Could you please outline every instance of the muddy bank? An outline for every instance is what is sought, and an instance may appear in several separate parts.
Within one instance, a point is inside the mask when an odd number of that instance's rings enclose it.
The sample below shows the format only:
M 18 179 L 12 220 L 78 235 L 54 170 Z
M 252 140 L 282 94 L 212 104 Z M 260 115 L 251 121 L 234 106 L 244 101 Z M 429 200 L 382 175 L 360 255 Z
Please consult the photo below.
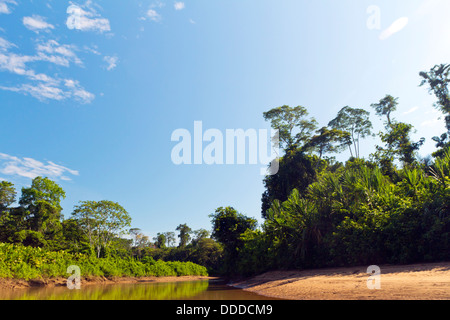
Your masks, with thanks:
M 299 271 L 285 271 L 269 272 L 246 280 L 234 282 L 231 285 L 248 291 L 267 296 L 278 298 L 294 300 L 450 300 L 450 262 L 444 263 L 435 263 L 394 266 L 390 265 L 380 265 L 381 272 L 380 279 L 381 288 L 377 290 L 369 290 L 367 286 L 367 280 L 370 275 L 366 273 L 368 266 Z
M 214 277 L 202 276 L 181 276 L 179 277 L 174 276 L 170 277 L 143 277 L 139 278 L 127 277 L 107 278 L 105 277 L 81 278 L 81 282 L 82 286 L 89 285 L 118 284 L 152 282 L 168 282 L 191 281 L 205 280 L 218 279 Z M 60 278 L 38 279 L 29 280 L 13 279 L 4 279 L 0 279 L 0 290 L 6 290 L 25 289 L 33 287 L 48 287 L 67 286 L 67 278 Z

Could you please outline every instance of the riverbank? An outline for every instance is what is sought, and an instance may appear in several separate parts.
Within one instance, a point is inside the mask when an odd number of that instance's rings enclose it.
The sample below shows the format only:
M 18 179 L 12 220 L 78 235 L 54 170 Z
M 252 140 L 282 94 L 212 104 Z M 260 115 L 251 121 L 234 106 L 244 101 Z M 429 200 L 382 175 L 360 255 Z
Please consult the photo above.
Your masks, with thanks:
M 277 298 L 293 300 L 450 300 L 450 262 L 443 263 L 432 263 L 394 266 L 390 265 L 380 265 L 381 273 L 380 279 L 382 287 L 378 290 L 369 290 L 367 286 L 367 280 L 369 276 L 366 272 L 368 267 L 335 268 L 315 270 L 295 271 L 281 271 L 269 272 L 241 281 L 237 281 L 231 284 L 232 286 L 262 295 Z
M 97 277 L 81 278 L 81 286 L 92 285 L 124 284 L 133 283 L 145 283 L 168 282 L 196 281 L 205 280 L 213 280 L 219 278 L 207 276 L 167 276 L 163 277 L 113 277 L 109 278 L 103 277 Z M 36 279 L 28 280 L 18 279 L 0 278 L 0 290 L 15 290 L 26 289 L 34 287 L 52 287 L 67 286 L 67 278 L 58 277 L 60 278 Z

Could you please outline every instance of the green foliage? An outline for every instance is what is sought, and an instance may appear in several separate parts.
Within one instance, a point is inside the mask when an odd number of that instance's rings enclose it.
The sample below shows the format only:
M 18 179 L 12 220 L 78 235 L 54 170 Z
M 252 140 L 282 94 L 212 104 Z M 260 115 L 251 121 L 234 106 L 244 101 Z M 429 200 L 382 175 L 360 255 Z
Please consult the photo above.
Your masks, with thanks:
M 23 279 L 27 280 L 32 279 L 58 277 L 67 277 L 67 267 L 71 265 L 76 265 L 80 267 L 82 277 L 96 277 L 100 276 L 109 277 L 120 277 L 125 276 L 132 277 L 155 276 L 159 277 L 164 276 L 179 276 L 196 275 L 207 276 L 208 273 L 206 268 L 191 262 L 166 262 L 159 260 L 147 259 L 142 261 L 138 261 L 132 258 L 123 259 L 114 257 L 104 258 L 94 258 L 90 256 L 78 253 L 71 253 L 64 251 L 52 251 L 44 249 L 12 244 L 0 243 L 0 277 Z
M 342 143 L 348 146 L 352 157 L 360 158 L 360 140 L 366 137 L 371 135 L 372 124 L 369 119 L 370 113 L 363 109 L 357 108 L 353 108 L 346 106 L 339 111 L 337 117 L 329 122 L 328 126 L 334 129 L 340 130 L 344 132 L 348 132 L 346 136 L 342 136 Z M 352 144 L 353 146 L 353 152 L 352 149 Z
M 191 237 L 192 229 L 185 224 L 181 224 L 175 229 L 180 232 L 178 236 L 180 240 L 179 245 L 180 247 L 184 247 L 188 244 L 191 239 Z
M 62 209 L 60 204 L 61 200 L 65 198 L 65 193 L 63 189 L 57 184 L 53 181 L 47 178 L 37 177 L 33 179 L 31 187 L 27 188 L 22 188 L 22 195 L 20 199 L 19 204 L 30 209 L 38 206 L 40 202 L 45 202 L 57 209 L 60 212 Z
M 131 218 L 128 212 L 119 204 L 111 201 L 104 200 L 102 201 L 82 201 L 75 209 L 73 213 L 74 218 L 78 220 L 88 239 L 91 247 L 95 247 L 97 251 L 97 257 L 100 257 L 101 251 L 103 249 L 111 249 L 112 242 L 115 237 L 124 234 L 124 228 L 131 226 Z
M 263 114 L 265 120 L 270 122 L 272 128 L 279 131 L 279 135 L 281 147 L 285 150 L 292 150 L 300 147 L 308 141 L 311 135 L 317 127 L 317 121 L 313 118 L 307 120 L 308 113 L 307 109 L 301 106 L 291 107 L 285 105 L 280 107 L 271 109 L 271 110 Z
M 6 209 L 13 203 L 14 203 L 16 195 L 16 192 L 14 188 L 14 184 L 10 182 L 6 181 L 0 181 L 0 214 L 2 214 L 2 211 Z
M 394 181 L 373 163 L 357 159 L 347 162 L 345 166 L 334 171 L 326 170 L 319 174 L 316 182 L 312 183 L 303 194 L 294 189 L 286 201 L 273 200 L 271 207 L 266 211 L 266 219 L 261 230 L 248 231 L 240 236 L 243 243 L 240 247 L 238 258 L 235 262 L 235 269 L 244 275 L 282 268 L 309 268 L 390 263 L 407 263 L 446 260 L 450 259 L 450 149 L 445 152 L 443 157 L 428 166 L 406 167 L 398 171 L 398 179 Z
M 317 172 L 320 168 L 321 161 L 315 156 L 308 155 L 298 149 L 289 151 L 279 160 L 279 170 L 277 174 L 268 176 L 264 178 L 265 191 L 262 196 L 262 205 L 261 210 L 263 219 L 266 217 L 266 212 L 270 207 L 271 203 L 275 200 L 286 201 L 293 189 L 297 189 L 302 194 L 306 191 L 307 187 L 317 179 Z
M 232 274 L 236 272 L 234 268 L 235 262 L 244 243 L 243 239 L 240 237 L 248 230 L 255 230 L 257 226 L 257 221 L 254 219 L 237 212 L 233 207 L 221 207 L 216 209 L 215 213 L 210 215 L 211 220 L 212 218 L 213 230 L 212 237 L 223 245 L 224 251 L 224 257 L 222 271 L 228 274 Z

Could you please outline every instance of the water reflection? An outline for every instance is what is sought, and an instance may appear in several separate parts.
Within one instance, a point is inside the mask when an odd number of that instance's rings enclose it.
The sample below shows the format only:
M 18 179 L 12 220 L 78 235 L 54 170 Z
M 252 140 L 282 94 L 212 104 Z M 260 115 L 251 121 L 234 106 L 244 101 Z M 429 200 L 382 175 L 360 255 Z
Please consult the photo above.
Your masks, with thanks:
M 0 290 L 0 300 L 272 300 L 266 297 L 227 286 L 224 282 L 216 281 L 201 280 L 201 281 L 162 283 L 148 282 L 128 284 L 90 285 L 84 286 L 79 290 L 69 290 L 66 286 L 49 288 L 35 288 L 15 290 Z
M 0 299 L 5 300 L 163 300 L 186 299 L 195 296 L 208 289 L 209 283 L 206 279 L 206 281 L 162 283 L 115 284 L 111 285 L 92 285 L 84 286 L 79 290 L 69 290 L 66 286 L 50 288 L 34 288 L 22 290 L 11 290 L 0 292 Z

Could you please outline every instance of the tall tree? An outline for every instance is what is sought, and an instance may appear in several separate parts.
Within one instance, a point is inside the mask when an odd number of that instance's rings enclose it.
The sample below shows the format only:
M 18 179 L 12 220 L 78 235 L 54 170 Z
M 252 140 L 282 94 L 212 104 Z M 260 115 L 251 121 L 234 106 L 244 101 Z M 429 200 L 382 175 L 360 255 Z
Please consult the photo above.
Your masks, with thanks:
M 370 113 L 363 109 L 353 108 L 346 106 L 339 111 L 337 117 L 328 123 L 331 128 L 340 130 L 348 133 L 349 135 L 343 136 L 342 143 L 348 146 L 352 157 L 360 158 L 360 139 L 362 139 L 372 135 L 371 131 L 372 127 L 372 123 L 369 119 Z M 351 150 L 353 145 L 353 151 Z
M 102 249 L 110 249 L 114 238 L 124 234 L 124 228 L 129 227 L 131 223 L 131 218 L 129 214 L 122 206 L 115 202 L 103 200 L 104 201 L 81 201 L 79 205 L 75 206 L 73 214 L 74 217 L 79 220 L 89 239 L 91 246 L 97 249 L 97 257 L 100 257 Z
M 293 108 L 289 106 L 285 105 L 280 107 L 272 109 L 263 113 L 264 118 L 266 121 L 270 121 L 272 128 L 279 131 L 280 145 L 285 150 L 291 150 L 300 147 L 308 141 L 314 131 L 317 127 L 317 121 L 313 118 L 307 119 L 309 114 L 306 108 L 299 106 Z
M 395 111 L 396 111 L 398 103 L 398 98 L 394 98 L 394 97 L 390 95 L 387 95 L 377 103 L 371 105 L 375 110 L 377 115 L 381 117 L 382 117 L 386 116 L 387 120 L 385 124 L 386 127 L 390 127 L 393 121 L 393 119 L 391 119 L 391 114 Z
M 412 164 L 416 158 L 415 153 L 423 144 L 425 140 L 424 138 L 417 142 L 413 142 L 410 136 L 413 129 L 412 125 L 396 121 L 395 119 L 391 118 L 391 114 L 395 111 L 398 104 L 398 98 L 395 98 L 390 95 L 387 95 L 377 103 L 371 105 L 376 111 L 377 115 L 381 117 L 386 117 L 385 127 L 386 129 L 386 133 L 380 132 L 379 135 L 382 141 L 386 144 L 386 149 L 378 146 L 375 156 L 382 166 L 383 172 L 390 175 L 392 170 L 392 162 L 396 156 L 403 164 Z
M 450 64 L 439 64 L 441 65 L 436 65 L 427 72 L 421 71 L 420 75 L 422 79 L 420 86 L 428 85 L 429 93 L 435 95 L 438 101 L 433 105 L 445 115 L 445 120 L 447 132 L 442 134 L 440 137 L 433 137 L 433 140 L 437 143 L 437 147 L 441 148 L 432 155 L 437 156 L 443 156 L 447 148 L 450 147 L 450 98 L 448 86 L 450 82 Z
M 1 215 L 2 211 L 6 209 L 15 202 L 16 192 L 13 183 L 5 181 L 0 181 L 0 213 Z
M 209 237 L 210 236 L 210 232 L 208 230 L 201 228 L 203 229 L 200 229 L 193 231 L 194 236 L 192 242 L 195 245 L 197 245 L 200 241 Z
M 47 178 L 40 177 L 36 177 L 29 188 L 22 188 L 22 194 L 19 203 L 22 209 L 16 212 L 23 217 L 16 216 L 17 219 L 25 221 L 26 226 L 17 239 L 21 239 L 29 243 L 27 234 L 31 235 L 33 239 L 42 239 L 54 241 L 53 245 L 57 245 L 60 237 L 62 237 L 62 226 L 61 222 L 62 218 L 62 211 L 61 202 L 65 197 L 65 192 L 57 183 Z
M 322 159 L 322 156 L 327 153 L 336 153 L 342 151 L 346 147 L 345 144 L 342 144 L 342 141 L 349 141 L 349 133 L 341 130 L 335 129 L 331 129 L 326 127 L 322 127 L 322 128 L 316 131 L 316 135 L 313 136 L 305 146 L 305 149 L 311 149 L 316 151 L 319 156 L 319 160 Z M 316 163 L 319 164 L 320 160 Z
M 157 248 L 161 249 L 166 247 L 166 237 L 164 233 L 157 233 L 157 235 L 158 236 L 154 237 L 155 244 Z
M 47 178 L 37 177 L 33 179 L 31 187 L 27 188 L 22 188 L 22 194 L 20 199 L 19 204 L 26 207 L 36 207 L 39 201 L 44 201 L 46 202 L 60 211 L 62 211 L 61 202 L 66 196 L 65 191 L 55 182 Z
M 172 247 L 175 243 L 176 238 L 175 237 L 175 233 L 171 231 L 170 232 L 166 232 L 164 233 L 167 244 L 168 247 Z
M 175 229 L 180 232 L 179 233 L 178 238 L 179 236 L 179 247 L 184 247 L 188 244 L 191 239 L 191 237 L 192 229 L 185 224 L 181 224 Z
M 141 255 L 142 249 L 150 245 L 149 237 L 144 234 L 139 228 L 133 228 L 129 230 L 129 234 L 131 235 L 132 239 L 132 249 L 137 250 L 137 253 L 140 259 Z
M 141 229 L 137 228 L 133 228 L 129 230 L 129 234 L 131 235 L 133 242 L 132 241 L 132 246 L 136 248 L 141 249 L 144 247 L 149 245 L 149 237 L 144 234 Z

